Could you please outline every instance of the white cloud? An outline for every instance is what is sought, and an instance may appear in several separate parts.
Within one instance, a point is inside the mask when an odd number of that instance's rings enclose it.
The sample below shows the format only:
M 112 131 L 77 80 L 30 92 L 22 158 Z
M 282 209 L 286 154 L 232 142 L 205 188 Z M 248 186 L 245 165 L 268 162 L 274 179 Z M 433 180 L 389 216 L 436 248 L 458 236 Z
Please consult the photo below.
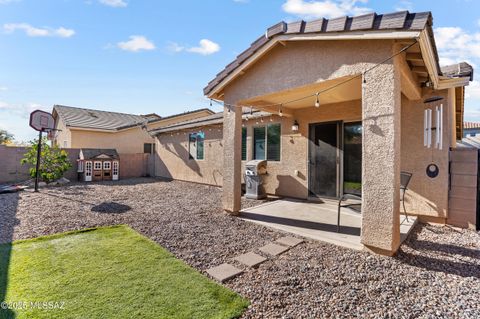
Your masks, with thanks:
M 434 29 L 435 39 L 440 59 L 440 65 L 443 66 L 465 61 L 473 66 L 480 65 L 480 32 L 468 32 L 459 27 L 440 27 Z M 476 80 L 471 82 L 466 88 L 465 95 L 465 121 L 480 121 L 480 82 Z
M 122 0 L 99 0 L 100 3 L 106 5 L 106 6 L 115 7 L 126 7 L 128 3 Z
M 219 44 L 207 39 L 203 39 L 199 41 L 199 46 L 197 47 L 193 47 L 186 49 L 188 52 L 197 53 L 203 55 L 209 55 L 217 52 L 221 50 Z
M 435 39 L 439 53 L 441 66 L 465 61 L 475 66 L 480 60 L 480 32 L 476 33 L 469 33 L 458 27 L 440 27 L 434 29 Z
M 189 47 L 183 46 L 175 42 L 171 42 L 167 45 L 167 49 L 171 52 L 174 53 L 178 53 L 183 51 L 187 52 L 200 54 L 203 55 L 211 55 L 221 50 L 220 45 L 210 40 L 206 39 L 203 39 L 199 41 L 199 46 L 193 47 Z
M 402 0 L 395 6 L 395 10 L 398 11 L 413 11 L 413 4 L 411 1 L 407 0 Z
M 18 2 L 20 0 L 0 0 L 0 5 L 7 4 L 14 2 Z
M 74 29 L 69 29 L 61 27 L 54 29 L 47 27 L 40 28 L 34 27 L 29 24 L 25 23 L 12 23 L 3 25 L 4 31 L 8 33 L 12 33 L 18 30 L 24 31 L 27 36 L 34 37 L 57 37 L 68 38 L 74 35 L 75 33 Z
M 130 36 L 128 41 L 122 42 L 117 43 L 117 45 L 120 49 L 133 52 L 138 52 L 144 50 L 153 50 L 156 48 L 154 43 L 146 38 L 146 37 L 138 35 L 134 35 Z
M 8 88 L 4 86 L 0 86 L 0 91 L 7 91 L 8 89 Z
M 234 2 L 239 3 L 247 3 L 251 1 L 249 0 L 233 0 Z
M 31 112 L 32 112 L 39 109 L 47 111 L 51 111 L 51 109 L 38 103 L 30 102 L 32 103 L 20 104 L 14 104 L 8 103 L 4 101 L 0 101 L 0 113 L 2 113 L 3 112 L 12 116 L 17 116 L 26 119 L 28 119 Z
M 167 47 L 167 48 L 170 52 L 177 53 L 182 51 L 185 50 L 185 47 L 182 46 L 175 42 L 170 42 Z
M 358 15 L 372 12 L 372 9 L 361 5 L 367 4 L 368 0 L 330 0 L 320 1 L 298 0 L 288 0 L 282 5 L 282 9 L 286 12 L 307 19 L 322 18 L 320 17 L 333 18 L 348 15 Z

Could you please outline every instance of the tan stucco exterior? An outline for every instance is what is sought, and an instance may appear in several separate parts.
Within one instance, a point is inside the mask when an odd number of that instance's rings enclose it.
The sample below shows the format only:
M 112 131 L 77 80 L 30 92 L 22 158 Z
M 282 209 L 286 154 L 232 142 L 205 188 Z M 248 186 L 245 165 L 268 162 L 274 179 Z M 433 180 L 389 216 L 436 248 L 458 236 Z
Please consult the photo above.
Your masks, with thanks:
M 308 124 L 335 121 L 351 122 L 363 121 L 362 178 L 362 242 L 371 249 L 383 253 L 390 254 L 398 248 L 400 240 L 399 229 L 400 215 L 400 170 L 413 173 L 406 199 L 407 213 L 445 220 L 448 215 L 448 178 L 449 148 L 454 146 L 454 114 L 455 89 L 440 90 L 422 89 L 416 82 L 416 77 L 412 75 L 405 60 L 405 54 L 400 54 L 367 73 L 363 85 L 359 81 L 349 86 L 350 94 L 344 91 L 330 92 L 321 98 L 323 104 L 318 108 L 312 107 L 312 100 L 299 102 L 282 108 L 287 116 L 279 117 L 276 108 L 268 108 L 273 115 L 263 120 L 282 123 L 281 160 L 277 162 L 269 161 L 265 181 L 266 191 L 271 194 L 307 199 L 309 194 L 308 166 Z M 358 75 L 370 67 L 401 50 L 403 46 L 391 40 L 364 40 L 360 41 L 294 41 L 275 47 L 262 57 L 243 74 L 226 85 L 223 90 L 225 103 L 233 105 L 249 102 L 262 102 L 267 105 L 272 97 L 281 100 L 282 94 L 290 96 L 293 90 L 304 90 L 313 84 L 345 77 Z M 226 211 L 236 213 L 240 207 L 239 198 L 244 162 L 240 161 L 241 129 L 242 125 L 247 128 L 247 160 L 252 158 L 252 144 L 253 126 L 262 125 L 261 120 L 242 121 L 240 108 L 226 106 L 224 112 L 224 123 L 221 133 L 217 126 L 211 132 L 201 127 L 177 133 L 159 135 L 157 142 L 158 159 L 162 164 L 157 167 L 157 174 L 161 176 L 223 186 L 223 204 Z M 424 99 L 433 95 L 443 96 L 443 150 L 423 146 L 424 109 L 431 106 L 423 104 Z M 205 131 L 205 160 L 192 162 L 188 158 L 188 132 Z M 440 172 L 436 178 L 428 178 L 425 172 L 426 166 L 433 162 L 438 165 Z M 290 130 L 295 119 L 301 128 L 295 133 Z
M 155 139 L 150 135 L 148 131 L 180 122 L 191 120 L 199 117 L 203 117 L 212 114 L 209 110 L 202 110 L 201 111 L 183 114 L 176 116 L 163 119 L 148 124 L 145 130 L 138 126 L 115 131 L 110 131 L 80 128 L 74 127 L 66 127 L 62 119 L 58 117 L 56 125 L 61 131 L 57 134 L 56 142 L 60 147 L 79 148 L 112 148 L 116 149 L 118 153 L 126 154 L 127 153 L 144 153 L 144 143 L 155 143 Z

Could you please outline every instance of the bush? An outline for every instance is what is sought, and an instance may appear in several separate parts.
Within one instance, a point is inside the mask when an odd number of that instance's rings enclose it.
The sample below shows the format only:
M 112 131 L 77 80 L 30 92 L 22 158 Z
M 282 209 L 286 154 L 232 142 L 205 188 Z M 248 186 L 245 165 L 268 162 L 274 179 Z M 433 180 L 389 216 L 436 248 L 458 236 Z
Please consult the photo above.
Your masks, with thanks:
M 45 182 L 49 183 L 62 177 L 65 172 L 73 166 L 68 159 L 68 153 L 65 151 L 60 149 L 57 145 L 51 146 L 47 143 L 48 139 L 44 138 L 42 139 L 41 158 L 39 169 L 39 178 Z M 38 145 L 38 139 L 37 139 L 30 142 L 30 147 L 28 151 L 21 160 L 21 165 L 28 164 L 32 166 L 29 170 L 30 175 L 33 179 L 36 174 L 37 151 Z

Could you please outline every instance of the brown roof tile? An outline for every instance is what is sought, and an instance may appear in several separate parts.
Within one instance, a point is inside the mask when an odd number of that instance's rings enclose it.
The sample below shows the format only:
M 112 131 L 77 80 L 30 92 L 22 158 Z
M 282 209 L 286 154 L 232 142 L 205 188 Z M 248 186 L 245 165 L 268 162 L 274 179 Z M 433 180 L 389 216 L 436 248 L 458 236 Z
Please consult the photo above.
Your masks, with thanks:
M 273 38 L 279 35 L 284 34 L 320 33 L 331 32 L 345 32 L 359 30 L 371 31 L 376 30 L 403 30 L 407 31 L 414 30 L 422 30 L 427 26 L 431 29 L 431 12 L 411 13 L 405 11 L 385 14 L 377 14 L 373 13 L 351 17 L 343 17 L 332 19 L 320 19 L 306 22 L 302 20 L 290 23 L 281 22 L 276 24 L 269 28 L 266 33 L 253 42 L 250 47 L 241 53 L 233 62 L 226 66 L 224 70 L 218 73 L 216 77 L 204 88 L 204 94 L 208 95 L 214 88 L 218 84 L 250 57 Z M 429 34 L 434 45 L 433 32 L 430 30 Z

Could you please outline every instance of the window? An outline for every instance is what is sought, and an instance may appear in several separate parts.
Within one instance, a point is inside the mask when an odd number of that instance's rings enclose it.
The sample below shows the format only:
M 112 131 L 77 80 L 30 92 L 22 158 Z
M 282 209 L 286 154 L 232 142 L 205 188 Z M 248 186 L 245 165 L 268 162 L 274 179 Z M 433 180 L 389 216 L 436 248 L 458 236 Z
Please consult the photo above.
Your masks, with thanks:
M 189 134 L 189 157 L 190 159 L 203 160 L 204 158 L 204 138 L 205 136 L 203 132 L 199 132 L 197 133 L 193 133 Z
M 270 124 L 266 126 L 258 127 L 254 127 L 253 138 L 253 158 L 256 160 L 262 160 L 266 159 L 270 161 L 280 161 L 281 145 L 281 128 L 280 124 L 276 123 L 277 124 Z
M 68 145 L 66 140 L 64 141 L 63 142 L 63 147 L 66 148 L 67 148 Z
M 150 154 L 154 154 L 155 152 L 155 144 L 153 143 L 144 143 L 144 153 Z
M 242 140 L 241 151 L 242 161 L 245 161 L 247 158 L 247 129 L 248 128 L 244 127 L 242 129 Z
M 269 124 L 271 125 L 267 125 L 267 160 L 272 161 L 280 161 L 281 139 L 281 131 L 280 124 Z
M 107 161 L 104 161 L 103 164 L 103 169 L 106 170 L 110 170 L 111 168 L 111 162 Z
M 253 147 L 254 147 L 253 152 L 253 158 L 256 160 L 264 160 L 266 151 L 265 148 L 265 127 L 254 127 L 253 138 L 254 138 Z
M 95 161 L 94 164 L 94 170 L 102 170 L 102 162 L 100 161 Z

